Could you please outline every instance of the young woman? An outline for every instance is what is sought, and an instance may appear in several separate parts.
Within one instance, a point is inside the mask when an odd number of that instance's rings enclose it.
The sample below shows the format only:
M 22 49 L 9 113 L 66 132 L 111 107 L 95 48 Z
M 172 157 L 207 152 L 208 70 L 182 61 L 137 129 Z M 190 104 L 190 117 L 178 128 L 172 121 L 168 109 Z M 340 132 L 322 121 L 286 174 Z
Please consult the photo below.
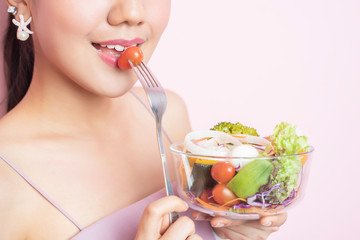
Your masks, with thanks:
M 286 214 L 264 217 L 259 221 L 232 221 L 222 218 L 212 218 L 196 212 L 193 217 L 203 221 L 196 221 L 196 230 L 191 218 L 184 216 L 169 226 L 167 215 L 170 211 L 184 212 L 189 209 L 185 202 L 174 196 L 164 198 L 162 171 L 157 145 L 154 120 L 145 107 L 146 97 L 141 89 L 133 88 L 136 78 L 133 72 L 117 68 L 115 63 L 124 48 L 135 44 L 141 48 L 146 62 L 153 52 L 168 22 L 171 0 L 6 0 L 10 13 L 8 30 L 4 43 L 6 81 L 8 85 L 8 112 L 0 121 L 0 239 L 37 239 L 108 239 L 170 239 L 174 240 L 195 239 L 214 239 L 209 221 L 219 236 L 234 239 L 264 239 L 285 222 Z M 167 150 L 171 141 L 182 141 L 185 133 L 191 131 L 184 102 L 175 94 L 167 90 L 168 108 L 162 123 L 170 138 L 165 142 Z

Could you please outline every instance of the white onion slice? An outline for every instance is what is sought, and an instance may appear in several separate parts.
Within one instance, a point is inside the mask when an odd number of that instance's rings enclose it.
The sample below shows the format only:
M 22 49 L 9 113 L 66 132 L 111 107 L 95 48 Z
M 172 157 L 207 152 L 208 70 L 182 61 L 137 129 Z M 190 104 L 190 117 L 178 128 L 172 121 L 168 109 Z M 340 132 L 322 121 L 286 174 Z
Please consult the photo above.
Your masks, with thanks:
M 265 146 L 272 143 L 268 140 L 262 137 L 253 136 L 249 135 L 237 134 L 233 134 L 234 137 L 238 136 L 242 138 L 238 138 L 241 142 L 245 142 L 259 145 L 266 147 Z
M 194 154 L 209 156 L 220 157 L 225 157 L 230 155 L 231 151 L 225 147 L 221 147 L 217 146 L 216 142 L 222 144 L 226 143 L 230 143 L 234 146 L 242 145 L 240 141 L 234 137 L 228 134 L 218 131 L 209 130 L 205 131 L 195 131 L 190 133 L 186 135 L 184 143 L 186 149 L 190 152 Z M 213 145 L 211 142 L 202 145 L 192 142 L 206 137 L 210 137 L 214 139 Z M 207 140 L 210 141 L 212 140 Z
M 244 143 L 257 144 L 252 147 L 254 147 L 262 151 L 267 155 L 270 156 L 275 154 L 275 151 L 273 146 L 271 142 L 265 138 L 261 137 L 247 135 L 235 134 L 234 137 L 238 136 L 240 141 L 240 142 Z

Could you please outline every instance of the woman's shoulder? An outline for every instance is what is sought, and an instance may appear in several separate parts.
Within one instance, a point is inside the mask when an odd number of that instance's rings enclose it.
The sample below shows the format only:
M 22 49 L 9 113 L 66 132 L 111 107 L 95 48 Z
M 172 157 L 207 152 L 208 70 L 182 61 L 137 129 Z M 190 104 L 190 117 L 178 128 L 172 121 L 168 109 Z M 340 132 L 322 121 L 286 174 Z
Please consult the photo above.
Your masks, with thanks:
M 26 115 L 24 114 L 17 114 L 17 111 L 13 110 L 3 115 L 0 119 L 0 146 L 3 144 L 10 143 L 12 139 L 19 137 L 24 134 L 24 129 L 28 128 L 27 127 L 27 122 Z
M 167 109 L 164 115 L 164 126 L 171 134 L 172 138 L 174 142 L 178 142 L 183 141 L 185 135 L 191 131 L 191 126 L 187 108 L 185 101 L 176 93 L 172 91 L 168 90 L 167 92 L 166 90 L 168 101 Z
M 30 213 L 31 211 L 33 202 L 31 197 L 30 190 L 24 183 L 19 175 L 5 162 L 3 158 L 0 158 L 0 213 L 0 226 L 2 226 L 0 233 L 0 239 L 25 239 L 29 221 L 26 221 L 27 217 L 31 215 Z
M 20 156 L 22 152 L 20 148 L 21 144 L 20 134 L 21 130 L 21 127 L 16 127 L 9 117 L 5 116 L 0 119 L 0 194 L 0 226 L 7 226 L 1 229 L 0 234 L 0 239 L 25 239 L 27 230 L 31 221 L 26 220 L 28 215 L 30 217 L 34 205 L 33 196 L 33 189 L 29 188 L 25 181 L 22 178 L 10 165 L 18 161 L 13 158 L 18 156 Z
M 32 140 L 21 136 L 20 132 L 16 130 L 1 130 L 4 126 L 0 124 L 0 200 L 0 229 L 0 238 L 5 240 L 9 239 L 28 239 L 34 232 L 34 227 L 43 223 L 43 219 L 48 218 L 48 204 L 39 194 L 35 188 L 28 183 L 29 180 L 33 181 L 32 177 L 37 174 L 28 174 L 35 171 L 28 171 L 30 166 L 41 169 L 41 165 L 39 166 L 31 155 L 35 151 L 28 151 L 32 144 L 26 143 Z
M 10 113 L 8 113 L 0 119 L 0 154 L 5 155 L 5 156 L 10 153 L 19 153 L 23 152 L 19 148 L 21 145 L 23 141 L 23 135 L 27 133 L 25 132 L 23 126 L 26 124 L 20 124 L 18 123 L 18 119 L 13 117 Z M 3 160 L 0 162 L 4 162 Z M 26 121 L 25 119 L 24 122 Z

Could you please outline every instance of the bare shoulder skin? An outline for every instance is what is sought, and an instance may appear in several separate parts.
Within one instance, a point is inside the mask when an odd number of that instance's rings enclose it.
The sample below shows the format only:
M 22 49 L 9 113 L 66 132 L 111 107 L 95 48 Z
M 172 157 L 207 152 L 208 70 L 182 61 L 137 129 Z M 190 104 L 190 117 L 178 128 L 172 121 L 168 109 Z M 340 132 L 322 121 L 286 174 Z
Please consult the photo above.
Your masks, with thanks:
M 161 167 L 155 132 L 155 123 L 153 118 L 136 98 L 129 93 L 122 97 L 121 103 L 114 101 L 114 107 L 119 107 L 122 111 L 114 114 L 107 124 L 101 124 L 91 132 L 82 130 L 69 132 L 62 125 L 43 119 L 34 113 L 25 112 L 26 105 L 20 106 L 0 120 L 0 152 L 12 162 L 57 203 L 83 226 L 87 226 L 103 217 L 132 203 L 164 187 L 162 176 Z M 32 188 L 3 161 L 0 161 L 0 192 L 6 192 L 6 197 L 0 197 L 0 226 L 6 226 L 5 230 L 0 232 L 0 239 L 67 239 L 77 233 L 78 229 L 67 219 Z M 171 91 L 167 91 L 168 101 L 168 107 L 163 120 L 164 127 L 174 141 L 181 141 L 190 128 L 188 117 L 184 103 L 181 98 Z M 142 89 L 133 89 L 143 100 L 147 101 Z M 165 139 L 166 148 L 171 144 Z M 172 158 L 168 150 L 167 157 Z

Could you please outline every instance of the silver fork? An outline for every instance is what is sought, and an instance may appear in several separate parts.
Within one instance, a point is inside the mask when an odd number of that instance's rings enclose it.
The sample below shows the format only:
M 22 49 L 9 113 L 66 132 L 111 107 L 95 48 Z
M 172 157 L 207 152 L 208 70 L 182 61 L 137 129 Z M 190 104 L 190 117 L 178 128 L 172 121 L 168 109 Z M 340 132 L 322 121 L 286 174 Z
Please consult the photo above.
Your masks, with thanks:
M 166 108 L 167 104 L 167 100 L 166 95 L 164 90 L 155 76 L 150 70 L 144 62 L 142 62 L 138 65 L 134 66 L 130 60 L 129 63 L 136 74 L 146 93 L 152 110 L 155 116 L 156 122 L 156 126 L 158 142 L 162 162 L 165 185 L 167 195 L 175 195 L 171 184 L 171 180 L 169 174 L 166 157 L 163 144 L 162 131 L 162 118 Z M 169 215 L 170 220 L 170 224 L 174 222 L 180 216 L 175 212 L 171 212 Z

